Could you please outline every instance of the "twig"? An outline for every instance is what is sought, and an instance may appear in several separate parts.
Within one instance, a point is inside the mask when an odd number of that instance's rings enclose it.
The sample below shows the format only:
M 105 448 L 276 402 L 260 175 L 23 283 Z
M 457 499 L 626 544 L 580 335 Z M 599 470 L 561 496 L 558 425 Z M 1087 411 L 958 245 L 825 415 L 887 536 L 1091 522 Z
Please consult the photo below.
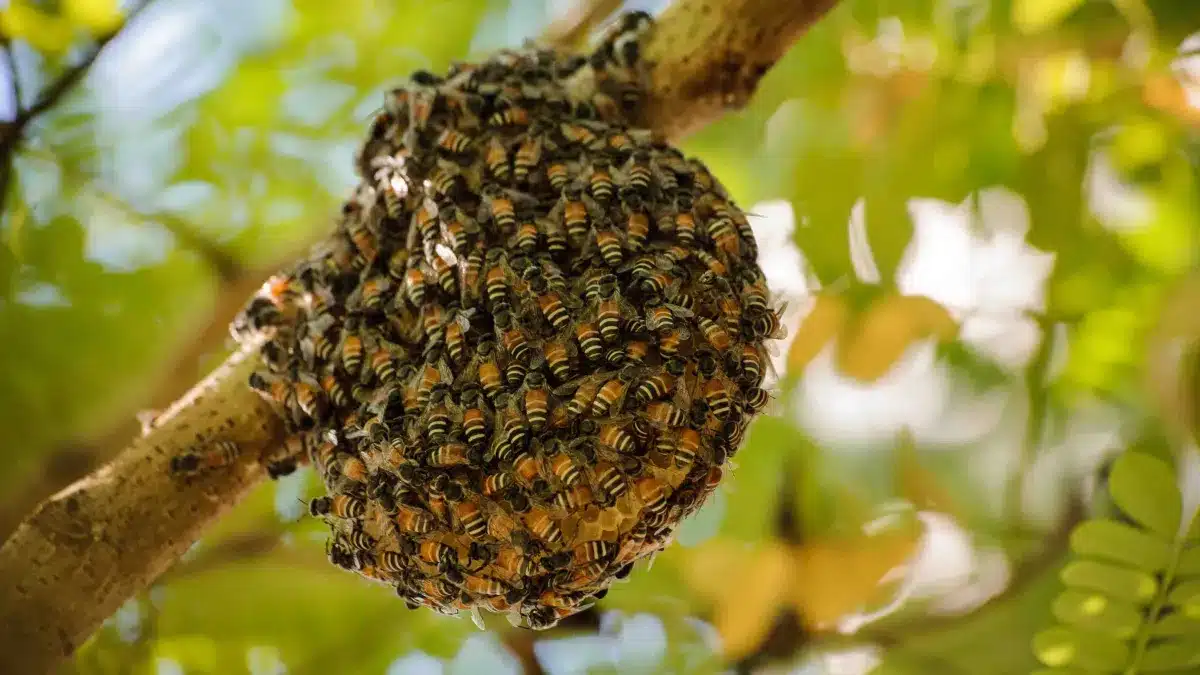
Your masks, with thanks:
M 45 501 L 0 548 L 0 620 L 0 673 L 50 673 L 129 597 L 144 589 L 177 560 L 211 523 L 224 514 L 265 477 L 257 456 L 282 442 L 283 430 L 279 419 L 262 398 L 244 384 L 257 362 L 256 348 L 241 349 L 164 413 L 149 434 L 137 440 L 111 463 Z M 236 441 L 243 449 L 239 463 L 182 485 L 167 469 L 172 456 L 220 440 Z
M 188 486 L 179 486 L 168 473 L 169 457 L 205 441 L 227 439 L 244 443 L 247 456 L 282 441 L 283 431 L 274 411 L 245 384 L 255 362 L 253 350 L 244 348 L 159 418 L 160 423 L 126 449 L 111 463 L 47 500 L 26 520 L 0 550 L 0 626 L 0 672 L 36 674 L 53 670 L 126 599 L 141 591 L 170 566 L 202 533 L 261 479 L 265 472 L 253 459 Z M 837 1 L 757 0 L 679 0 L 662 16 L 644 51 L 656 59 L 649 76 L 651 112 L 646 121 L 665 136 L 677 136 L 717 117 L 726 107 L 743 103 L 763 73 L 809 25 Z

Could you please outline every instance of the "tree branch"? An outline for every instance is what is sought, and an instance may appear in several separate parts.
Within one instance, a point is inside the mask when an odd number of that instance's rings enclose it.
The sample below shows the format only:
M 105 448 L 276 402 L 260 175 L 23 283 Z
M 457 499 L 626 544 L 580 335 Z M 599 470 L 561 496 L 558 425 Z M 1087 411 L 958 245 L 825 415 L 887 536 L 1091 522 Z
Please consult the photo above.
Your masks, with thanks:
M 807 29 L 837 4 L 838 0 L 677 0 L 661 15 L 644 51 L 646 57 L 652 64 L 649 74 L 649 98 L 644 121 L 647 126 L 674 138 L 685 136 L 714 121 L 728 111 L 746 106 L 761 79 Z
M 6 626 L 0 637 L 0 673 L 49 673 L 131 596 L 144 588 L 173 564 L 214 521 L 228 511 L 265 476 L 257 456 L 283 441 L 283 426 L 268 404 L 244 383 L 257 363 L 255 348 L 242 349 L 166 411 L 150 434 L 138 439 L 114 461 L 48 499 L 17 530 L 0 549 L 0 625 Z M 243 452 L 237 465 L 209 473 L 184 485 L 168 472 L 171 457 L 221 439 L 238 442 Z
M 147 435 L 135 441 L 112 462 L 44 502 L 0 549 L 0 625 L 8 626 L 0 640 L 0 672 L 39 673 L 52 671 L 124 601 L 152 583 L 215 521 L 265 476 L 254 455 L 283 441 L 283 430 L 274 412 L 245 382 L 256 362 L 252 349 L 241 350 L 165 412 Z M 677 0 L 661 18 L 644 51 L 654 62 L 649 75 L 650 127 L 675 138 L 717 118 L 726 109 L 746 103 L 759 79 L 801 33 L 837 0 Z M 181 485 L 168 473 L 169 458 L 206 441 L 233 440 L 243 443 L 243 462 L 188 485 Z

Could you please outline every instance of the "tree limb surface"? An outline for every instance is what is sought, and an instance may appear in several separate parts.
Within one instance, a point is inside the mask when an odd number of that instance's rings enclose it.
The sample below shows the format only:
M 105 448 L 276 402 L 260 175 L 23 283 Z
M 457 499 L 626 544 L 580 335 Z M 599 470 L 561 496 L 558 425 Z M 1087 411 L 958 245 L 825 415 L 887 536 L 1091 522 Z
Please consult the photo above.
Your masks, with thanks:
M 644 124 L 672 138 L 680 138 L 714 121 L 727 112 L 747 104 L 761 79 L 807 29 L 837 4 L 838 0 L 677 0 L 662 13 L 643 53 L 649 63 L 649 99 L 644 115 Z
M 0 673 L 51 673 L 124 602 L 153 583 L 216 521 L 266 476 L 257 456 L 283 442 L 283 428 L 273 409 L 245 384 L 257 361 L 253 347 L 239 351 L 158 418 L 156 425 L 108 464 L 43 502 L 0 549 Z M 836 4 L 837 0 L 676 0 L 660 17 L 643 53 L 648 61 L 649 105 L 644 124 L 672 138 L 686 135 L 747 102 L 761 78 L 811 24 Z M 243 452 L 238 464 L 185 483 L 169 473 L 170 458 L 183 452 L 203 449 L 209 442 L 238 441 Z
M 136 440 L 112 462 L 44 501 L 0 549 L 0 672 L 28 674 L 51 672 L 128 599 L 162 575 L 207 529 L 265 477 L 257 456 L 283 441 L 282 423 L 267 403 L 244 383 L 257 362 L 255 349 L 240 350 L 163 414 L 149 434 Z M 203 450 L 216 441 L 236 441 L 242 451 L 238 464 L 185 481 L 170 474 L 170 458 L 190 450 Z

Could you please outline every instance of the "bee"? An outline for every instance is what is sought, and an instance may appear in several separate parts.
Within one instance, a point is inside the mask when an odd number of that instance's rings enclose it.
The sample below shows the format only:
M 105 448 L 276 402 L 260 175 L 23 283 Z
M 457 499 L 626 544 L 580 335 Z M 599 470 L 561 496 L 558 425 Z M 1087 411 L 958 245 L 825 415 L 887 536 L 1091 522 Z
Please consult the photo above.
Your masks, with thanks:
M 457 313 L 452 320 L 445 323 L 444 332 L 448 355 L 456 364 L 464 361 L 467 355 L 467 348 L 466 335 L 470 325 L 468 318 L 461 313 Z
M 427 534 L 437 529 L 437 522 L 434 516 L 423 510 L 403 505 L 399 510 L 394 520 L 400 531 L 407 534 Z
M 503 583 L 494 577 L 480 575 L 466 574 L 464 578 L 462 586 L 467 592 L 477 595 L 498 596 L 502 596 L 506 594 L 508 589 Z
M 724 217 L 718 217 L 709 220 L 705 225 L 709 236 L 720 250 L 732 256 L 740 255 L 740 239 L 732 221 Z
M 601 341 L 601 336 L 595 324 L 588 322 L 580 322 L 576 327 L 576 338 L 579 343 L 582 353 L 588 360 L 597 361 L 601 359 L 603 355 L 603 345 Z
M 596 241 L 602 257 L 605 263 L 611 267 L 615 268 L 620 266 L 623 261 L 623 256 L 622 243 L 619 236 L 615 231 L 606 228 L 596 231 Z
M 517 181 L 525 181 L 532 169 L 540 163 L 542 151 L 542 145 L 541 136 L 531 133 L 527 139 L 519 146 L 515 155 L 514 168 L 514 175 Z
M 645 247 L 649 236 L 650 226 L 650 222 L 648 216 L 643 212 L 639 210 L 631 210 L 626 221 L 626 242 L 628 249 L 635 253 L 642 251 Z
M 306 415 L 314 420 L 323 420 L 327 411 L 326 400 L 323 392 L 319 387 L 302 380 L 294 383 L 293 390 L 294 400 L 301 411 Z
M 382 310 L 385 296 L 390 289 L 391 285 L 390 280 L 384 276 L 377 276 L 369 279 L 362 284 L 361 289 L 360 303 L 363 308 L 369 311 L 378 311 Z
M 503 492 L 513 485 L 511 475 L 507 472 L 495 472 L 487 475 L 483 482 L 481 492 L 486 496 L 492 496 Z
M 450 297 L 458 296 L 458 290 L 456 274 L 456 268 L 441 255 L 433 255 L 431 258 L 431 266 L 438 285 L 443 292 Z
M 644 513 L 651 515 L 664 514 L 668 506 L 668 490 L 658 479 L 650 477 L 644 477 L 636 481 L 635 492 L 643 504 Z
M 552 292 L 547 292 L 538 296 L 537 301 L 540 310 L 547 321 L 556 330 L 564 330 L 570 323 L 570 314 L 565 306 L 562 298 L 558 293 Z
M 379 553 L 377 560 L 380 568 L 387 572 L 396 574 L 406 572 L 408 557 L 396 551 L 386 550 Z
M 635 146 L 632 140 L 627 134 L 619 132 L 615 132 L 610 134 L 607 140 L 607 144 L 610 151 L 619 155 L 624 155 L 634 151 Z
M 572 550 L 572 556 L 576 565 L 585 566 L 597 563 L 610 561 L 616 555 L 618 548 L 616 544 L 600 540 L 594 540 L 577 544 Z
M 638 340 L 632 340 L 627 342 L 624 350 L 624 361 L 633 364 L 640 365 L 644 364 L 649 353 L 650 347 L 649 342 Z
M 546 250 L 552 258 L 561 259 L 565 255 L 568 250 L 568 241 L 566 236 L 556 223 L 552 222 L 545 222 L 546 227 L 544 231 Z
M 507 271 L 501 263 L 497 262 L 488 269 L 485 279 L 485 290 L 488 301 L 492 307 L 499 307 L 507 304 L 507 298 L 509 293 L 508 278 Z
M 507 148 L 499 138 L 494 138 L 489 144 L 484 157 L 484 163 L 490 173 L 499 180 L 506 180 L 510 174 L 510 166 Z
M 483 271 L 486 255 L 486 248 L 478 241 L 476 247 L 466 256 L 465 261 L 461 267 L 461 279 L 459 284 L 462 296 L 461 303 L 464 308 L 473 308 L 479 298 L 479 284 Z
M 438 207 L 434 202 L 428 199 L 423 199 L 421 205 L 415 212 L 412 219 L 412 230 L 420 233 L 423 239 L 430 240 L 435 237 L 438 229 Z
M 564 451 L 560 450 L 550 458 L 550 468 L 553 475 L 564 485 L 569 486 L 573 486 L 579 483 L 583 477 L 582 469 L 574 462 L 569 454 Z
M 685 468 L 693 464 L 701 448 L 702 438 L 700 433 L 690 428 L 682 428 L 671 434 L 665 434 L 658 439 L 655 450 L 665 457 L 674 457 L 675 465 L 680 468 Z
M 770 394 L 765 390 L 760 387 L 756 386 L 746 391 L 745 406 L 751 412 L 758 412 L 766 408 L 770 401 Z
M 610 297 L 598 303 L 597 312 L 597 322 L 600 334 L 604 340 L 610 343 L 616 342 L 620 336 L 621 307 L 615 298 Z
M 491 219 L 496 226 L 503 230 L 514 227 L 516 223 L 515 207 L 512 200 L 497 188 L 489 186 L 485 191 L 484 197 Z
M 676 315 L 687 317 L 693 315 L 690 311 L 681 307 L 664 304 L 652 307 L 646 311 L 645 316 L 647 327 L 651 330 L 657 332 L 667 332 L 676 329 Z
M 534 348 L 520 327 L 513 325 L 511 313 L 506 310 L 495 313 L 493 319 L 501 344 L 504 349 L 515 362 L 524 364 L 527 357 L 531 356 Z
M 607 160 L 598 159 L 593 164 L 588 180 L 590 193 L 599 203 L 608 203 L 614 195 L 615 189 L 609 165 Z
M 408 298 L 413 305 L 419 307 L 423 306 L 426 298 L 427 280 L 424 270 L 417 264 L 412 264 L 405 274 L 405 289 Z
M 495 342 L 488 341 L 480 343 L 477 349 L 476 356 L 479 361 L 477 369 L 477 380 L 484 393 L 493 401 L 504 389 L 504 384 L 495 353 Z
M 531 114 L 526 109 L 519 107 L 511 107 L 501 111 L 497 112 L 490 116 L 487 121 L 488 125 L 497 127 L 508 126 L 525 126 L 529 124 L 531 119 Z
M 701 388 L 701 394 L 709 409 L 717 419 L 724 420 L 732 410 L 732 402 L 729 390 L 722 379 L 718 378 L 706 380 Z
M 748 309 L 747 313 L 750 317 L 749 329 L 752 336 L 756 338 L 765 338 L 780 339 L 786 336 L 786 331 L 780 322 L 779 315 L 774 311 L 769 309 L 758 311 Z
M 674 278 L 665 271 L 657 270 L 641 276 L 639 283 L 644 293 L 648 296 L 660 299 L 675 282 Z
M 572 419 L 577 418 L 590 410 L 600 387 L 601 380 L 595 377 L 586 379 L 577 385 L 571 398 L 565 406 L 567 412 Z
M 585 126 L 578 124 L 563 123 L 560 127 L 561 134 L 568 143 L 582 146 L 586 149 L 591 150 L 598 150 L 603 147 L 604 141 L 599 138 L 592 130 Z
M 240 445 L 232 441 L 220 441 L 211 444 L 204 450 L 186 452 L 172 458 L 170 462 L 170 469 L 171 473 L 182 475 L 193 474 L 232 465 L 240 455 Z
M 659 335 L 656 341 L 660 354 L 665 357 L 670 358 L 677 356 L 688 337 L 687 332 L 683 330 L 674 330 Z
M 456 568 L 458 564 L 458 554 L 453 548 L 435 539 L 425 539 L 416 546 L 416 557 L 425 563 L 436 566 L 439 570 L 444 572 L 447 570 Z
M 382 383 L 386 383 L 390 382 L 395 378 L 397 371 L 396 365 L 392 354 L 386 347 L 378 346 L 371 351 L 368 362 L 368 369 L 364 372 L 364 376 L 368 373 L 372 375 Z
M 552 498 L 552 503 L 556 508 L 569 514 L 577 512 L 590 506 L 594 500 L 591 488 L 587 485 L 577 484 L 554 494 Z
M 440 210 L 439 215 L 444 233 L 444 237 L 452 250 L 457 256 L 464 256 L 468 248 L 470 237 L 467 226 L 463 221 L 461 212 L 457 207 L 450 206 Z
M 460 528 L 468 535 L 474 538 L 478 538 L 485 534 L 487 528 L 487 524 L 478 506 L 470 502 L 461 502 L 454 505 L 454 514 Z
M 564 382 L 571 377 L 572 371 L 571 355 L 569 351 L 569 346 L 566 342 L 558 341 L 548 341 L 543 347 L 543 355 L 551 375 L 559 382 Z
M 689 212 L 682 212 L 676 214 L 673 218 L 675 236 L 681 245 L 690 248 L 694 246 L 696 238 L 696 226 L 694 216 Z
M 343 546 L 341 539 L 327 541 L 326 548 L 326 553 L 331 563 L 346 570 L 357 571 L 362 567 L 359 557 L 354 551 L 349 550 Z
M 444 342 L 445 332 L 446 315 L 445 311 L 440 304 L 430 304 L 422 308 L 421 315 L 421 323 L 423 332 L 431 344 Z
M 569 174 L 566 164 L 559 162 L 554 162 L 546 169 L 547 179 L 553 189 L 561 191 L 565 188 L 569 179 Z
M 549 403 L 549 392 L 546 387 L 545 377 L 540 372 L 531 372 L 525 379 L 525 391 L 523 400 L 526 417 L 531 428 L 535 433 L 540 432 L 545 425 L 547 420 Z
M 451 425 L 451 413 L 445 402 L 447 394 L 444 389 L 439 389 L 431 399 L 431 405 L 425 414 L 424 430 L 427 438 L 434 442 L 440 442 L 445 439 Z
M 732 339 L 726 330 L 718 323 L 706 317 L 701 316 L 697 318 L 700 331 L 711 346 L 722 353 L 731 348 L 732 344 Z
M 724 277 L 728 275 L 728 269 L 725 264 L 702 248 L 698 248 L 693 251 L 696 256 L 707 268 L 710 272 L 719 277 Z
M 468 444 L 473 447 L 480 447 L 488 437 L 488 424 L 486 415 L 482 407 L 482 398 L 479 389 L 471 388 L 462 397 L 463 412 L 462 417 L 463 435 Z
M 661 401 L 657 401 L 648 404 L 644 409 L 649 420 L 654 423 L 672 427 L 682 427 L 687 425 L 688 421 L 687 415 L 684 411 L 669 403 Z
M 360 551 L 367 551 L 373 549 L 376 543 L 376 539 L 357 528 L 342 537 L 342 541 L 349 545 L 349 548 Z
M 636 376 L 636 368 L 630 367 L 621 370 L 618 374 L 603 385 L 598 391 L 590 407 L 590 412 L 592 416 L 598 417 L 606 415 L 611 411 L 617 411 L 621 408 L 626 390 Z
M 613 423 L 601 425 L 598 441 L 602 446 L 609 447 L 623 454 L 635 454 L 638 448 L 637 443 L 631 435 L 619 424 Z
M 557 544 L 563 541 L 563 532 L 559 524 L 549 512 L 541 508 L 534 507 L 523 518 L 532 535 L 540 540 L 552 544 Z
M 665 398 L 673 389 L 677 381 L 685 373 L 685 367 L 683 361 L 672 357 L 665 363 L 662 371 L 642 381 L 635 390 L 633 395 L 639 405 L 648 403 L 657 399 Z
M 315 498 L 309 502 L 309 511 L 312 516 L 316 517 L 328 515 L 343 519 L 356 519 L 362 517 L 365 513 L 365 503 L 355 497 L 345 494 Z
M 496 447 L 496 456 L 501 460 L 506 460 L 514 453 L 524 448 L 530 432 L 530 428 L 524 415 L 514 409 L 510 409 L 506 412 L 504 421 L 500 424 L 500 432 Z
M 536 458 L 527 449 L 517 454 L 511 461 L 511 469 L 513 474 L 528 485 L 541 476 L 541 462 Z
M 449 163 L 439 160 L 437 165 L 429 175 L 428 179 L 433 194 L 453 200 L 461 193 L 465 187 L 464 179 L 459 170 Z M 426 239 L 433 238 L 426 234 Z M 438 222 L 433 218 L 434 223 Z M 423 227 L 422 233 L 425 234 Z
M 582 238 L 587 232 L 590 225 L 590 217 L 588 209 L 583 199 L 583 195 L 579 188 L 569 187 L 563 190 L 562 201 L 562 221 L 569 237 L 577 240 Z
M 448 372 L 442 364 L 440 368 L 431 364 L 426 364 L 421 372 L 420 378 L 416 381 L 415 394 L 417 408 L 422 409 L 428 404 L 435 389 L 449 385 Z
M 608 462 L 601 462 L 595 466 L 595 479 L 597 488 L 611 500 L 615 500 L 627 492 L 629 486 L 624 476 L 618 467 Z
M 310 450 L 310 456 L 313 464 L 315 465 L 322 476 L 329 476 L 330 472 L 336 470 L 334 463 L 337 456 L 338 446 L 334 443 L 326 440 Z M 289 439 L 289 444 L 294 442 L 302 445 L 307 442 L 302 439 L 307 438 L 307 435 L 297 435 Z M 295 454 L 301 451 L 297 449 L 295 450 L 289 450 L 289 454 Z M 294 441 L 291 439 L 301 439 Z
M 359 457 L 353 456 L 346 456 L 340 466 L 340 471 L 341 475 L 352 481 L 359 483 L 366 483 L 370 476 L 369 472 L 365 464 Z
M 447 128 L 442 131 L 436 142 L 438 148 L 452 154 L 462 154 L 468 151 L 471 143 L 473 139 L 466 135 L 456 130 Z
M 366 264 L 370 264 L 378 254 L 378 244 L 375 237 L 360 219 L 352 219 L 347 222 L 347 233 L 353 245 Z
M 537 226 L 531 222 L 527 222 L 520 225 L 516 233 L 514 241 L 514 246 L 524 254 L 530 255 L 536 252 L 538 243 L 539 232 Z
M 327 336 L 324 332 L 318 332 L 307 339 L 307 351 L 320 363 L 327 363 L 332 360 L 337 350 L 336 345 Z

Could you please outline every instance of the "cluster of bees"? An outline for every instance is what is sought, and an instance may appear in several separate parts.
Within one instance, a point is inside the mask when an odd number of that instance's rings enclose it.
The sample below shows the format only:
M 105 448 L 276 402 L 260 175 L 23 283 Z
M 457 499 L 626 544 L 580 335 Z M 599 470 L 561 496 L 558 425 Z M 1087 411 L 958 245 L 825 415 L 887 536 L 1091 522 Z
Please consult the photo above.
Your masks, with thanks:
M 746 217 L 706 168 L 651 133 L 629 126 L 641 102 L 637 45 L 652 21 L 644 12 L 624 15 L 587 57 L 530 46 L 500 52 L 481 64 L 455 64 L 444 77 L 421 71 L 387 97 L 356 160 L 363 181 L 345 204 L 335 233 L 288 272 L 269 281 L 232 326 L 236 338 L 267 338 L 252 386 L 277 405 L 293 433 L 286 454 L 271 465 L 272 474 L 287 473 L 297 461 L 315 464 L 328 493 L 310 501 L 310 512 L 331 523 L 330 561 L 392 586 L 407 603 L 451 614 L 481 609 L 505 613 L 515 625 L 543 629 L 584 608 L 640 560 L 664 548 L 681 519 L 696 510 L 718 485 L 751 417 L 770 400 L 762 386 L 768 359 L 764 344 L 782 331 L 757 260 L 757 246 Z M 221 463 L 186 456 L 176 461 L 178 471 Z

